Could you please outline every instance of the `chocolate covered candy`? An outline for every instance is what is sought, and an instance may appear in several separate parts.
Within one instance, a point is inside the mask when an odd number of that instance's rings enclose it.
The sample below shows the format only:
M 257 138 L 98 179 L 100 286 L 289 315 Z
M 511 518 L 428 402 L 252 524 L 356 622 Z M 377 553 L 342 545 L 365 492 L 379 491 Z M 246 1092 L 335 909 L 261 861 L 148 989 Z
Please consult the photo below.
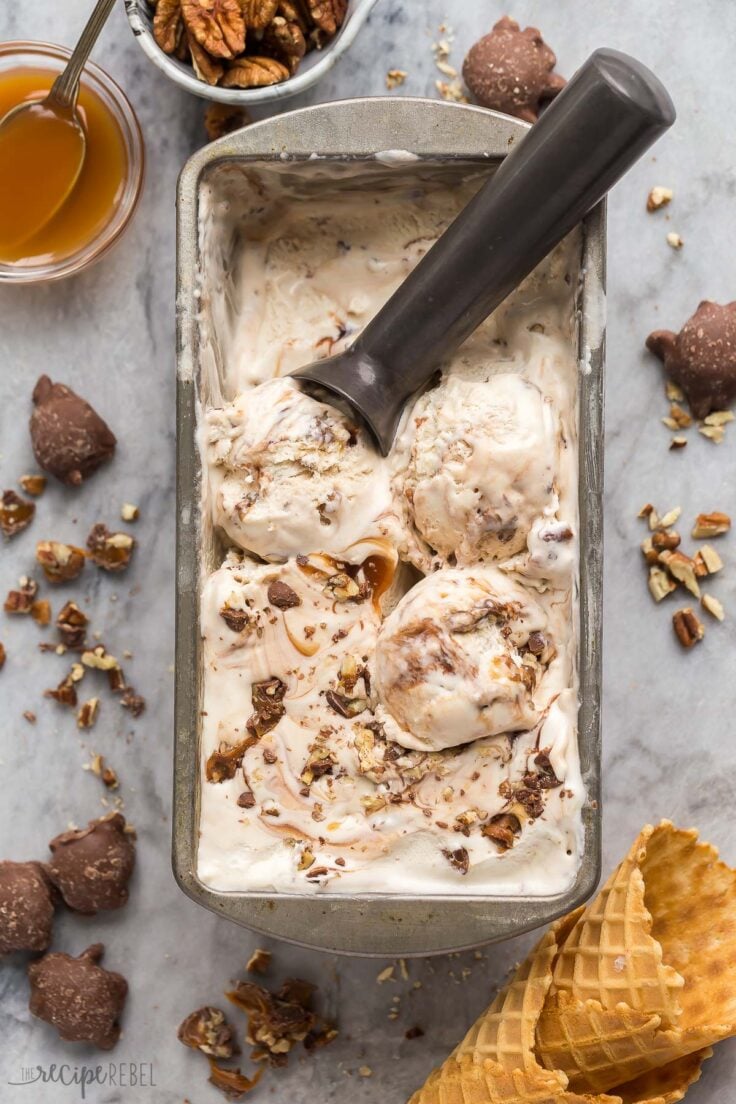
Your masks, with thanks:
M 135 848 L 132 838 L 125 830 L 126 822 L 121 814 L 115 813 L 90 822 L 86 828 L 64 832 L 49 843 L 53 855 L 48 865 L 49 876 L 68 906 L 76 911 L 88 914 L 122 907 L 128 900 L 128 883 L 134 868 Z
M 514 20 L 506 16 L 495 24 L 491 32 L 479 40 L 470 50 L 463 65 L 463 77 L 469 89 L 481 105 L 533 122 L 538 118 L 540 105 L 556 96 L 566 84 L 565 79 L 553 71 L 557 57 L 545 43 L 539 31 L 531 26 L 522 31 Z
M 0 866 L 0 955 L 15 951 L 43 951 L 50 945 L 54 909 L 52 888 L 41 863 L 1 861 Z
M 128 988 L 125 978 L 98 965 L 104 951 L 103 944 L 94 944 L 76 958 L 64 953 L 51 953 L 29 966 L 28 973 L 31 986 L 30 1011 L 34 1015 L 55 1027 L 62 1039 L 74 1042 L 88 1042 L 106 1051 L 114 1046 L 120 1035 L 119 1019 L 124 1006 Z
M 116 438 L 105 422 L 87 402 L 63 384 L 53 382 L 44 374 L 37 382 L 32 395 L 34 407 L 30 422 L 31 440 L 35 457 L 41 467 L 64 483 L 78 485 L 112 457 L 116 446 Z
M 662 360 L 666 373 L 685 393 L 695 418 L 703 418 L 713 411 L 727 408 L 736 398 L 736 302 L 723 305 L 704 300 L 678 333 L 667 330 L 654 331 L 647 337 L 646 347 Z

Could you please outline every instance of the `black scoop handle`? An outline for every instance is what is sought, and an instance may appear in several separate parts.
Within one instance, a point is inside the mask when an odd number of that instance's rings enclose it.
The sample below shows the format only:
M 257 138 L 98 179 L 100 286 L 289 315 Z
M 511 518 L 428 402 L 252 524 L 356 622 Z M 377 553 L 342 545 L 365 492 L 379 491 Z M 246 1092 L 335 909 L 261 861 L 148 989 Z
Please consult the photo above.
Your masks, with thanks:
M 458 347 L 604 195 L 676 118 L 673 103 L 659 79 L 640 62 L 616 50 L 600 49 L 591 56 L 435 244 L 344 355 L 334 358 L 334 372 L 326 379 L 330 361 L 294 373 L 299 378 L 323 383 L 335 395 L 343 395 L 364 416 L 385 455 L 390 447 L 405 401 L 427 383 L 439 363 Z

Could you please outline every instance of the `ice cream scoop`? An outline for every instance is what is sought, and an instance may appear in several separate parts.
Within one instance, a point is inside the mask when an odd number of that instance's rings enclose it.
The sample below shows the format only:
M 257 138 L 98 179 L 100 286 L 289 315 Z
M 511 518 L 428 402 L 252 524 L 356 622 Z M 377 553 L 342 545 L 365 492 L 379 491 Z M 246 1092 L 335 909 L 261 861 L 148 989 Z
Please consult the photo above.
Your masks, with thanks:
M 498 734 L 529 730 L 540 719 L 533 693 L 556 649 L 548 635 L 546 613 L 530 594 L 497 567 L 478 567 L 469 570 L 445 569 L 428 576 L 410 590 L 380 627 L 375 652 L 375 681 L 379 704 L 375 713 L 389 738 L 404 747 L 422 750 L 440 750 Z
M 532 524 L 556 498 L 557 455 L 560 426 L 553 405 L 537 387 L 519 374 L 501 372 L 486 380 L 467 380 L 451 375 L 424 395 L 412 410 L 412 446 L 402 487 L 417 531 L 444 561 L 462 566 L 485 560 L 507 558 L 525 549 Z
M 603 49 L 595 52 L 496 171 L 351 346 L 343 352 L 294 372 L 304 388 L 335 404 L 345 403 L 367 423 L 383 455 L 388 454 L 405 402 L 429 381 L 440 362 L 459 346 L 536 265 L 561 240 L 674 121 L 676 112 L 668 93 L 656 76 L 638 61 L 618 51 Z

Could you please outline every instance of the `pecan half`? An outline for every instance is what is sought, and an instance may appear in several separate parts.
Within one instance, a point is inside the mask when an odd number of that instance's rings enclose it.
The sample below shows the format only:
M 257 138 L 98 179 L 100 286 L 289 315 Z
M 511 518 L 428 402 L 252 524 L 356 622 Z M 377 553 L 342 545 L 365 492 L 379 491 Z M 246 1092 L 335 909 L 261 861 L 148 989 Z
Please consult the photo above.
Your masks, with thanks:
M 157 0 L 153 24 L 153 31 L 154 39 L 160 48 L 167 54 L 174 54 L 184 34 L 184 28 L 182 15 L 181 0 Z
M 348 0 L 307 0 L 311 16 L 318 28 L 330 37 L 334 36 L 343 24 L 347 12 Z
M 252 56 L 238 58 L 229 66 L 221 81 L 222 87 L 252 88 L 272 85 L 288 79 L 290 70 L 280 62 L 273 58 Z
M 197 43 L 213 58 L 232 59 L 245 50 L 245 23 L 239 0 L 181 0 L 182 13 L 187 30 L 193 35 Z
M 240 0 L 246 28 L 261 32 L 266 30 L 276 15 L 279 5 L 279 0 Z
M 262 41 L 262 48 L 264 53 L 274 57 L 288 67 L 292 75 L 297 71 L 301 60 L 305 55 L 307 48 L 306 40 L 297 22 L 289 22 L 280 16 L 275 18 L 264 34 Z

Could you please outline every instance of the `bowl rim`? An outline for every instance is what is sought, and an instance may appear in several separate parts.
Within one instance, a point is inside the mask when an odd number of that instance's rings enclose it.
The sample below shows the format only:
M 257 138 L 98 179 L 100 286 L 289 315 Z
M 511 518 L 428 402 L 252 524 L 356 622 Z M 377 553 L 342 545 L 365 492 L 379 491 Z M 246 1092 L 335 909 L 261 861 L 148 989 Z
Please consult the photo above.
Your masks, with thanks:
M 315 64 L 280 83 L 261 88 L 249 89 L 233 89 L 210 85 L 198 79 L 190 68 L 164 52 L 155 41 L 147 19 L 141 10 L 147 6 L 148 0 L 124 0 L 126 14 L 133 34 L 147 57 L 174 83 L 200 98 L 229 105 L 249 106 L 270 103 L 297 95 L 309 89 L 325 75 L 349 49 L 378 0 L 355 0 L 337 34 L 321 51 L 322 56 Z
M 19 266 L 0 262 L 0 286 L 53 282 L 81 272 L 95 263 L 115 245 L 129 224 L 141 196 L 145 174 L 146 159 L 144 138 L 138 117 L 127 95 L 113 77 L 95 62 L 88 60 L 84 67 L 82 78 L 91 77 L 90 85 L 93 91 L 112 107 L 125 144 L 129 168 L 129 172 L 118 208 L 93 239 L 58 261 L 36 265 Z M 65 60 L 71 55 L 71 47 L 42 40 L 16 39 L 0 43 L 0 60 L 6 57 L 32 60 L 33 56 Z

